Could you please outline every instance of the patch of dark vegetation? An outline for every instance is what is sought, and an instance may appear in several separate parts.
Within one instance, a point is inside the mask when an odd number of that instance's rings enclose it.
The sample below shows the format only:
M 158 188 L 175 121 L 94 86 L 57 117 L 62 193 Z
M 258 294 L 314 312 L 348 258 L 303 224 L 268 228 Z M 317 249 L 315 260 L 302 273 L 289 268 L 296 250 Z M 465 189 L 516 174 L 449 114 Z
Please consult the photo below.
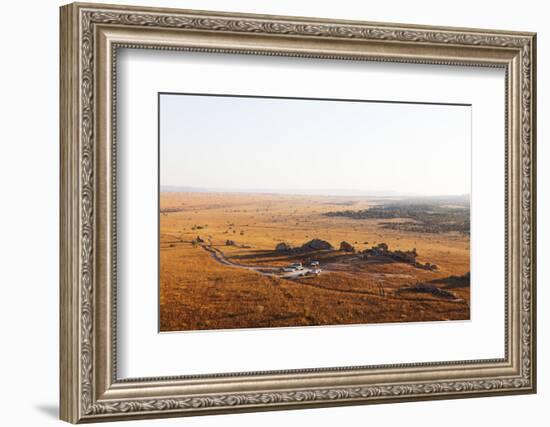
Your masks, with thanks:
M 467 272 L 463 275 L 458 276 L 452 275 L 448 277 L 440 279 L 435 279 L 427 283 L 436 284 L 443 284 L 442 288 L 449 289 L 461 288 L 465 288 L 470 286 L 470 272 Z
M 202 244 L 206 241 L 199 236 L 198 235 L 195 239 L 191 240 L 191 243 L 193 247 L 197 247 Z
M 161 208 L 160 211 L 161 214 L 166 216 L 167 215 L 170 213 L 175 213 L 180 212 L 185 210 L 184 208 L 174 207 L 171 207 L 167 208 Z
M 421 283 L 413 285 L 404 287 L 397 290 L 397 293 L 402 293 L 406 292 L 415 293 L 427 293 L 437 297 L 453 300 L 457 299 L 457 296 L 453 293 L 449 291 L 440 288 L 434 285 L 429 284 L 425 283 Z
M 353 205 L 357 203 L 356 201 L 342 201 L 340 202 L 326 202 L 323 204 L 327 205 L 344 206 L 349 206 Z
M 432 280 L 428 282 L 405 286 L 397 290 L 398 294 L 403 292 L 420 293 L 427 293 L 440 298 L 456 300 L 459 299 L 454 293 L 447 289 L 455 289 L 469 287 L 470 285 L 470 272 L 466 272 L 465 274 L 458 276 L 453 275 L 443 278 Z
M 449 222 L 447 223 L 428 223 L 430 224 L 422 223 L 413 223 L 409 222 L 397 223 L 381 223 L 382 228 L 383 228 L 408 232 L 431 233 L 437 233 L 458 232 L 462 234 L 469 235 L 470 233 L 470 226 L 469 221 L 458 223 Z
M 356 210 L 330 211 L 324 214 L 329 217 L 342 217 L 360 220 L 367 219 L 403 219 L 409 221 L 399 222 L 382 222 L 380 227 L 394 230 L 425 233 L 435 233 L 458 232 L 466 235 L 470 235 L 470 210 L 469 203 L 447 202 L 443 199 L 440 203 L 427 203 L 422 201 L 417 202 L 411 201 L 392 202 L 391 204 L 374 206 L 368 209 Z

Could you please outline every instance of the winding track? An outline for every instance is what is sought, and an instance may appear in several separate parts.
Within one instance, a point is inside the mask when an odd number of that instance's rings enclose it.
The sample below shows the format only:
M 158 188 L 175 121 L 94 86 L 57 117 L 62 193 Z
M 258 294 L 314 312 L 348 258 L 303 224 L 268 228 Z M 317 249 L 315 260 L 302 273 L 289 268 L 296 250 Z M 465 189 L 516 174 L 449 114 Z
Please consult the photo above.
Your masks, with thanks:
M 281 267 L 262 267 L 240 264 L 235 263 L 226 258 L 222 251 L 205 244 L 199 245 L 206 251 L 210 253 L 213 259 L 222 264 L 227 266 L 244 269 L 257 272 L 265 276 L 281 278 L 289 280 L 293 280 L 301 278 L 312 278 L 316 276 L 306 276 L 303 274 L 313 270 L 305 268 L 297 272 L 280 273 Z M 300 286 L 307 286 L 322 290 L 331 292 L 352 294 L 361 295 L 375 295 L 376 293 L 372 291 L 364 291 L 349 289 L 344 289 L 321 286 L 311 282 L 304 281 L 300 281 Z
M 222 251 L 209 245 L 201 244 L 200 246 L 206 251 L 210 253 L 213 259 L 224 265 L 247 270 L 254 271 L 266 276 L 293 279 L 301 277 L 308 273 L 314 271 L 310 269 L 305 268 L 296 272 L 289 272 L 281 273 L 281 267 L 265 266 L 257 266 L 234 263 L 225 256 Z
M 293 280 L 301 278 L 311 278 L 316 276 L 305 276 L 303 274 L 313 270 L 305 268 L 297 272 L 281 273 L 281 267 L 267 266 L 260 267 L 252 265 L 248 265 L 235 263 L 228 259 L 222 251 L 209 245 L 204 244 L 200 244 L 200 247 L 211 255 L 213 259 L 223 265 L 257 272 L 265 276 Z M 321 286 L 311 282 L 304 281 L 300 281 L 301 285 L 331 292 L 361 295 L 377 295 L 377 293 L 372 291 L 363 291 L 351 289 L 344 289 Z M 399 299 L 404 300 L 413 300 L 419 302 L 423 301 L 430 302 L 434 300 L 423 298 L 408 298 L 400 296 Z M 455 303 L 464 302 L 459 299 L 457 300 L 447 300 L 448 302 Z M 397 299 L 392 295 L 388 295 L 385 298 Z

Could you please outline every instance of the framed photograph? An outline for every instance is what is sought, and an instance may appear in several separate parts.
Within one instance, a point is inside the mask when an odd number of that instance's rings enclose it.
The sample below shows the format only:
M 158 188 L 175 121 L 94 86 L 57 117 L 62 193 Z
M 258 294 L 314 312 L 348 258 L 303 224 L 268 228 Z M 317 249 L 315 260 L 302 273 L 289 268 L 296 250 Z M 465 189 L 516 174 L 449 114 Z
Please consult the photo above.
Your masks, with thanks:
M 536 312 L 535 33 L 531 33 L 87 4 L 73 4 L 61 7 L 61 321 L 61 419 L 74 423 L 85 422 L 528 393 L 536 392 Z

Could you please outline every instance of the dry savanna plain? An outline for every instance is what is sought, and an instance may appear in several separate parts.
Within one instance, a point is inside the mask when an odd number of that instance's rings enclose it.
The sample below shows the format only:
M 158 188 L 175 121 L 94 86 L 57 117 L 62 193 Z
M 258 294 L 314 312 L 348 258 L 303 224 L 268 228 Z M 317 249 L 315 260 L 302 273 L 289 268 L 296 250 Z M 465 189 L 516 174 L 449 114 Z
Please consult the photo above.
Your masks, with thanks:
M 470 315 L 470 247 L 468 202 L 439 199 L 413 200 L 369 197 L 162 191 L 160 197 L 160 328 L 161 332 L 194 330 L 328 325 L 423 321 L 466 320 Z

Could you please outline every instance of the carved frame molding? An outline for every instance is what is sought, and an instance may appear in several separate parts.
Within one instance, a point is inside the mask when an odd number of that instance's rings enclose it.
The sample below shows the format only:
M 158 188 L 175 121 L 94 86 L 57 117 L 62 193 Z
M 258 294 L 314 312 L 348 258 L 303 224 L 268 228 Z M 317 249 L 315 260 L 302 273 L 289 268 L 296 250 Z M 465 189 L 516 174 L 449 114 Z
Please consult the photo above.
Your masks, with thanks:
M 61 418 L 73 422 L 304 407 L 474 396 L 504 393 L 532 393 L 536 389 L 535 290 L 535 52 L 535 34 L 522 33 L 326 20 L 83 4 L 71 4 L 61 9 L 61 346 Z M 175 393 L 172 388 L 185 383 L 186 379 L 144 379 L 129 383 L 116 379 L 116 339 L 111 334 L 116 328 L 116 298 L 105 296 L 97 272 L 105 269 L 116 276 L 116 258 L 111 266 L 103 268 L 102 241 L 109 238 L 99 234 L 113 226 L 106 225 L 98 232 L 98 222 L 105 224 L 110 221 L 97 206 L 109 204 L 105 192 L 98 192 L 98 183 L 106 169 L 99 168 L 97 157 L 102 135 L 114 135 L 115 123 L 116 47 L 125 47 L 331 58 L 506 67 L 509 82 L 507 143 L 512 154 L 517 151 L 517 166 L 508 164 L 510 198 L 509 227 L 517 233 L 506 236 L 516 253 L 518 281 L 512 280 L 508 291 L 512 301 L 507 306 L 507 319 L 511 324 L 507 357 L 501 361 L 485 361 L 488 370 L 506 366 L 512 374 L 480 374 L 484 361 L 457 362 L 381 367 L 389 379 L 343 386 L 334 380 L 332 386 L 318 386 L 306 378 L 314 372 L 301 371 L 277 373 L 277 381 L 298 374 L 304 385 L 285 388 L 280 385 L 260 391 L 218 391 L 216 381 L 239 381 L 240 376 L 226 376 L 203 379 L 212 386 L 212 393 Z M 101 35 L 108 32 L 140 30 L 142 34 L 197 34 L 202 37 L 218 34 L 235 41 L 231 47 L 182 46 L 160 41 L 144 43 L 127 36 L 123 40 Z M 249 35 L 256 40 L 263 36 L 288 43 L 285 48 L 259 49 L 239 44 Z M 400 379 L 402 369 L 407 375 L 413 369 L 436 372 L 442 379 L 422 380 Z M 448 367 L 452 375 L 471 369 L 472 373 L 446 379 L 441 367 Z M 98 84 L 104 61 L 112 78 Z M 308 49 L 308 42 L 321 40 L 325 43 L 318 51 Z M 150 392 L 155 383 L 166 388 L 165 393 Z M 333 379 L 346 368 L 335 368 L 329 372 Z M 270 373 L 250 373 L 252 381 Z M 99 52 L 111 52 L 111 58 L 98 58 Z M 362 42 L 369 43 L 366 54 L 361 53 Z M 99 112 L 107 98 L 112 106 Z M 394 53 L 391 45 L 399 45 L 402 51 Z M 116 234 L 107 244 L 116 247 Z M 109 48 L 103 51 L 97 46 L 101 43 Z M 111 91 L 105 99 L 100 91 Z M 114 200 L 116 189 L 108 196 Z M 440 54 L 441 47 L 450 48 Z

